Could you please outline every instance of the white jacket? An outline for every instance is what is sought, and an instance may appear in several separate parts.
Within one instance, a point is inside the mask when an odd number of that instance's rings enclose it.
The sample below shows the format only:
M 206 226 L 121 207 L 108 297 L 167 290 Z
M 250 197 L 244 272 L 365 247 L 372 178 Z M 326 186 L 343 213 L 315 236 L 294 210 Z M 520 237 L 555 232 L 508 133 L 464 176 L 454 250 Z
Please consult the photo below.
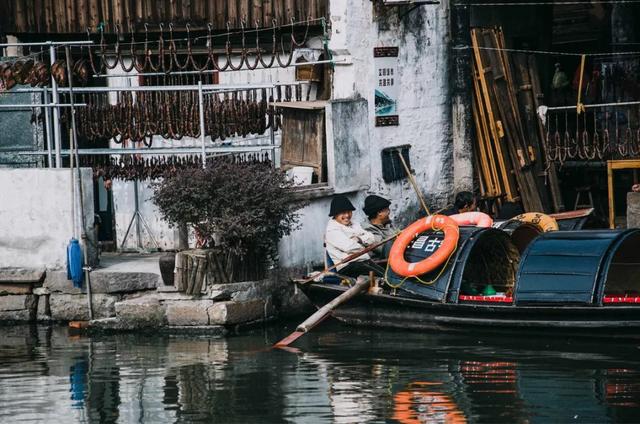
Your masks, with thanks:
M 325 238 L 326 250 L 334 263 L 336 264 L 351 254 L 361 250 L 367 246 L 375 242 L 374 235 L 362 229 L 360 225 L 353 222 L 348 227 L 339 223 L 334 219 L 330 219 L 326 227 Z M 369 254 L 365 254 L 352 261 L 362 261 L 370 259 Z M 336 267 L 337 270 L 343 269 L 346 264 Z

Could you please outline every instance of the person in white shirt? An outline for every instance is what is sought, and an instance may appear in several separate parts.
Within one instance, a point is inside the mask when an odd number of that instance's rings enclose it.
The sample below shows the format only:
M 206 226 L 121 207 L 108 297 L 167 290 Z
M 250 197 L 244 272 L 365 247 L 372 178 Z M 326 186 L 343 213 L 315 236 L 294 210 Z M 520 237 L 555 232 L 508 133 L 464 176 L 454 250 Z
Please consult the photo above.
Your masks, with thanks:
M 359 224 L 352 222 L 352 213 L 355 209 L 347 197 L 342 195 L 337 195 L 332 199 L 329 216 L 333 217 L 327 224 L 325 235 L 325 242 L 326 250 L 333 263 L 336 264 L 352 254 L 362 250 L 376 241 L 374 235 L 362 229 Z M 360 275 L 368 275 L 371 270 L 378 276 L 383 276 L 384 269 L 372 261 L 369 254 L 364 254 L 349 262 L 337 267 L 336 271 L 340 274 L 355 278 Z

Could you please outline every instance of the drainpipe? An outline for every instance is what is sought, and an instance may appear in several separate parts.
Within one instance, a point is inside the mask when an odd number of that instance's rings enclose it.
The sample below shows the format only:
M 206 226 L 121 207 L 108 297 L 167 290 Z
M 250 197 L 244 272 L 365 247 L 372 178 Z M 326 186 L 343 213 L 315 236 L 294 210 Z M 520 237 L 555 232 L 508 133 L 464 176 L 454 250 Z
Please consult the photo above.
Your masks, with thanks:
M 451 43 L 451 60 L 452 124 L 453 152 L 453 167 L 454 191 L 472 191 L 473 187 L 472 127 L 472 118 L 471 51 L 467 46 L 471 46 L 470 31 L 470 11 L 469 0 L 454 0 L 451 2 L 450 21 L 452 38 Z

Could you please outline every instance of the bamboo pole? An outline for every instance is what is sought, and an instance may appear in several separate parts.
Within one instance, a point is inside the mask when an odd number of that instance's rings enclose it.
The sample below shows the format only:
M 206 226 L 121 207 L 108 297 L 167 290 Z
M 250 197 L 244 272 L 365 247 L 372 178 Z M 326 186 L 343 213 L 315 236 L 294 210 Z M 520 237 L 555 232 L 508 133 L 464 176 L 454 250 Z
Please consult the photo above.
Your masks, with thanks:
M 286 347 L 308 332 L 329 316 L 332 311 L 342 304 L 354 297 L 361 292 L 369 288 L 369 282 L 367 278 L 359 277 L 355 285 L 335 298 L 330 302 L 319 309 L 296 328 L 297 329 L 293 333 L 276 343 L 274 347 Z

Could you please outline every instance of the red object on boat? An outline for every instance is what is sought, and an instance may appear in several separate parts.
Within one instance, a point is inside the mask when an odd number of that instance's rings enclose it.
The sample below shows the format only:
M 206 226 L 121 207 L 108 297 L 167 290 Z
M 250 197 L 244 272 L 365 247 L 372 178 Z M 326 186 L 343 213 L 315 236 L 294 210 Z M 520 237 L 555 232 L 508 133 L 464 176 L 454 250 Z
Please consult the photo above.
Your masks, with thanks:
M 503 303 L 513 303 L 513 296 L 498 296 L 492 295 L 494 296 L 472 295 L 459 295 L 459 300 L 462 301 L 490 302 Z
M 640 303 L 640 297 L 638 296 L 634 297 L 612 296 L 605 296 L 603 299 L 603 303 Z

